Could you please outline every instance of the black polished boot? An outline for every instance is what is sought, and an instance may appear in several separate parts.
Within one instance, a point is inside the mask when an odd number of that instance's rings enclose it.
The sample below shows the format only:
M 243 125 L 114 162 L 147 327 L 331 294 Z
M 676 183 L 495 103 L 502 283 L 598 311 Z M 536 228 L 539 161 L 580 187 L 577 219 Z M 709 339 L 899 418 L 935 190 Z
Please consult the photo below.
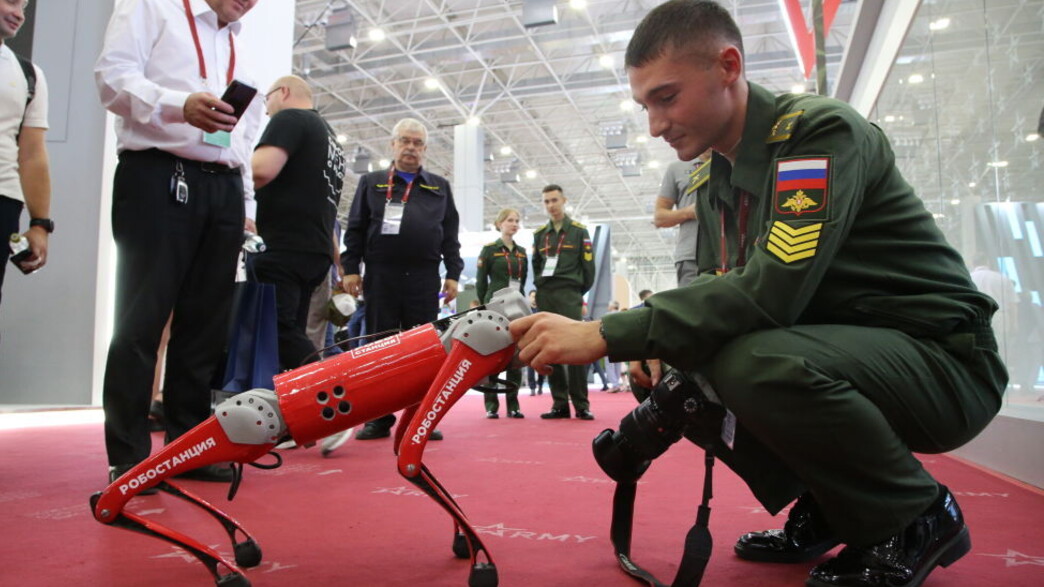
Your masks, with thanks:
M 937 566 L 947 567 L 967 553 L 971 547 L 970 536 L 959 507 L 951 493 L 940 485 L 940 497 L 903 531 L 878 544 L 867 547 L 847 546 L 834 558 L 814 568 L 805 584 L 810 587 L 919 587 L 931 571 Z
M 782 530 L 777 529 L 745 534 L 739 538 L 734 548 L 735 553 L 742 559 L 759 562 L 788 563 L 798 563 L 815 559 L 840 543 L 828 526 L 811 494 L 806 492 L 796 502 L 789 512 L 788 519 Z

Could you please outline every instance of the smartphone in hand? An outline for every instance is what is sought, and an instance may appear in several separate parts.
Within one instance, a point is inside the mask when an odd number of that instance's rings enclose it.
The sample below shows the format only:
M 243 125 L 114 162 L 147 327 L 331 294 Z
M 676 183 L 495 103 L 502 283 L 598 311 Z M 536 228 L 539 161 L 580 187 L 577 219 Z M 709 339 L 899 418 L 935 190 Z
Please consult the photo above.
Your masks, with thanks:
M 239 80 L 233 80 L 220 99 L 233 107 L 234 111 L 232 115 L 238 119 L 242 117 L 245 112 L 257 93 L 257 89 Z

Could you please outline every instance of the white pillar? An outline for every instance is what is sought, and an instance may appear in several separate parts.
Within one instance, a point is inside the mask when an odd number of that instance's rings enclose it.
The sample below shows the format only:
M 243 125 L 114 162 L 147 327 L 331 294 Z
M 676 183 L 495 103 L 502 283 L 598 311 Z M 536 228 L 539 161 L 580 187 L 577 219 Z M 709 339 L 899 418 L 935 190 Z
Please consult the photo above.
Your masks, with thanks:
M 484 212 L 484 131 L 479 125 L 463 124 L 454 127 L 454 154 L 453 191 L 456 204 L 461 221 L 461 231 L 478 232 L 484 230 L 483 224 Z

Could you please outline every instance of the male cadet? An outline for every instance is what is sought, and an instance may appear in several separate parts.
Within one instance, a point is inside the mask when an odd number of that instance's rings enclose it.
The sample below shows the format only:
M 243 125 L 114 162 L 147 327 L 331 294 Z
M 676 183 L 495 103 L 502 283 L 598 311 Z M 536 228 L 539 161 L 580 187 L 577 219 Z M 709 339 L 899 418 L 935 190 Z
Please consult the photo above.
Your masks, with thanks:
M 33 64 L 14 54 L 4 41 L 15 37 L 24 22 L 25 0 L 1 0 L 0 8 L 0 76 L 5 82 L 0 90 L 0 239 L 4 250 L 0 256 L 0 287 L 1 291 L 10 252 L 9 237 L 19 232 L 19 221 L 23 207 L 27 208 L 30 217 L 29 228 L 24 234 L 29 244 L 29 255 L 20 264 L 24 271 L 33 271 L 43 266 L 47 259 L 48 237 L 55 225 L 49 218 L 51 192 L 49 174 L 49 163 L 45 140 L 48 98 L 47 85 L 42 71 Z
M 975 437 L 996 414 L 1008 379 L 989 325 L 997 304 L 976 290 L 960 255 L 949 245 L 924 204 L 900 174 L 885 133 L 843 102 L 811 94 L 777 95 L 745 79 L 742 37 L 726 9 L 709 0 L 672 0 L 653 9 L 636 29 L 624 60 L 635 100 L 647 109 L 651 134 L 665 139 L 683 161 L 714 148 L 709 196 L 697 205 L 701 230 L 716 236 L 699 255 L 700 275 L 691 286 L 654 294 L 639 308 L 607 316 L 599 322 L 575 322 L 543 312 L 511 323 L 523 361 L 543 370 L 550 363 L 586 364 L 607 353 L 613 359 L 659 358 L 677 368 L 701 372 L 736 419 L 733 435 L 710 426 L 692 433 L 713 440 L 715 453 L 744 479 L 757 499 L 774 514 L 796 499 L 784 529 L 745 534 L 734 549 L 745 560 L 792 563 L 815 560 L 839 543 L 847 545 L 836 556 L 814 567 L 806 584 L 813 587 L 916 587 L 939 565 L 948 566 L 970 551 L 970 534 L 953 494 L 934 479 L 913 454 L 948 452 Z
M 428 136 L 426 127 L 417 119 L 405 118 L 396 123 L 391 132 L 392 164 L 387 168 L 360 177 L 351 207 L 344 237 L 346 248 L 340 257 L 344 272 L 343 289 L 354 297 L 364 293 L 367 333 L 406 330 L 438 318 L 440 295 L 446 305 L 456 297 L 459 277 L 463 268 L 458 237 L 459 219 L 449 181 L 423 168 Z M 395 415 L 388 415 L 368 423 L 356 436 L 360 441 L 388 437 Z M 440 291 L 439 266 L 444 263 L 446 272 Z M 432 441 L 442 439 L 441 431 L 435 430 L 431 436 Z M 364 277 L 360 275 L 363 261 L 366 269 Z
M 544 206 L 550 218 L 549 222 L 535 231 L 532 261 L 538 306 L 541 311 L 557 314 L 577 320 L 582 320 L 583 295 L 593 286 L 595 272 L 592 245 L 588 231 L 584 225 L 570 219 L 565 212 L 566 199 L 560 186 L 552 184 L 543 188 L 542 193 Z M 549 378 L 549 384 L 553 401 L 552 409 L 540 417 L 544 419 L 570 418 L 569 401 L 573 404 L 577 418 L 591 421 L 594 417 L 589 408 L 587 381 L 587 365 L 554 365 Z

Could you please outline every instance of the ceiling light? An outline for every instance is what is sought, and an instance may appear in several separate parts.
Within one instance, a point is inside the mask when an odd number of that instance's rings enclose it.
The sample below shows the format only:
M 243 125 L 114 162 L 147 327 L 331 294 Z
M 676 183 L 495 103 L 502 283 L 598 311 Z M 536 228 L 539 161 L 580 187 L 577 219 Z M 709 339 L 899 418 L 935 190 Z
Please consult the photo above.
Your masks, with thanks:
M 570 7 L 576 10 L 584 10 L 587 6 L 587 0 L 569 0 Z
M 951 205 L 957 206 L 958 205 L 962 202 L 961 201 L 959 198 L 955 198 L 950 201 Z
M 794 84 L 796 85 L 792 86 L 790 92 L 796 94 L 805 93 L 805 86 L 802 84 Z
M 384 168 L 386 168 L 390 166 L 390 160 L 386 159 L 380 159 L 378 162 L 379 167 Z
M 427 89 L 432 90 L 436 89 L 440 86 L 438 79 L 430 77 L 425 80 L 424 84 Z
M 1003 168 L 1008 166 L 1009 162 L 1005 160 L 1001 160 L 999 161 L 994 161 L 987 163 L 988 166 L 996 168 Z
M 337 134 L 336 137 L 336 141 L 340 144 L 345 144 L 347 141 L 347 136 L 343 134 Z
M 373 28 L 369 30 L 368 35 L 369 39 L 374 42 L 380 42 L 386 39 L 386 34 L 382 29 L 378 28 Z
M 509 155 L 513 152 L 510 146 L 505 145 L 501 147 L 499 151 L 501 155 Z
M 648 140 L 648 136 L 647 136 L 643 134 L 636 137 L 636 139 L 635 139 L 637 143 L 646 143 Z
M 652 169 L 656 169 L 660 167 L 660 162 L 657 160 L 652 160 L 648 162 L 648 167 Z
M 969 182 L 968 187 L 971 188 L 975 188 L 977 185 L 977 183 L 973 181 L 974 182 Z
M 615 64 L 615 60 L 612 55 L 608 54 L 604 54 L 599 57 L 599 63 L 603 68 L 608 69 L 612 69 Z
M 933 31 L 943 30 L 949 27 L 951 21 L 948 17 L 943 17 L 929 23 L 929 29 Z
M 887 122 L 894 122 L 895 120 L 895 116 L 891 115 L 887 115 L 884 117 L 884 121 Z
M 534 170 L 530 169 L 525 172 L 525 175 L 527 179 L 535 179 L 537 176 L 537 172 Z
M 1034 142 L 1040 139 L 1040 134 L 1035 132 L 1028 134 L 1025 138 L 1026 142 Z
M 630 112 L 634 111 L 635 107 L 634 100 L 626 99 L 620 102 L 620 109 L 625 112 Z
M 467 119 L 467 124 L 474 126 L 477 126 L 481 124 L 481 119 L 477 116 L 472 116 Z
M 924 79 L 923 75 L 919 74 L 913 74 L 908 77 L 908 82 L 912 84 L 916 84 L 923 83 Z

